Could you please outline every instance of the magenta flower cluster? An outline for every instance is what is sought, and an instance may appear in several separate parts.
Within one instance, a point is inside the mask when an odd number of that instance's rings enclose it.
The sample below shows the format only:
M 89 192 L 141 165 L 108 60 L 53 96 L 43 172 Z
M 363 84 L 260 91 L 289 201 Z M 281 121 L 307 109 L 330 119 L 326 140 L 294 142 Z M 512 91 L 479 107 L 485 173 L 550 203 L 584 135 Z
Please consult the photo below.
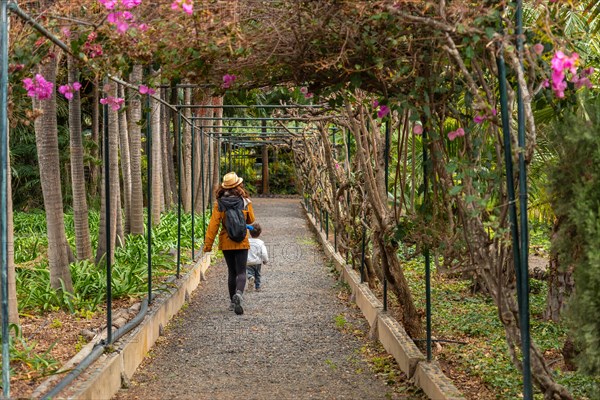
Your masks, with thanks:
M 594 70 L 593 68 L 586 68 L 578 74 L 579 55 L 575 52 L 568 56 L 563 51 L 557 51 L 554 55 L 551 61 L 552 74 L 551 77 L 552 84 L 551 82 L 552 89 L 557 97 L 564 98 L 567 85 L 567 74 L 570 74 L 570 82 L 574 83 L 576 89 L 580 89 L 583 85 L 591 89 L 592 85 L 589 76 L 593 74 Z M 549 83 L 545 82 L 544 86 L 549 86 Z
M 483 123 L 484 121 L 497 115 L 497 110 L 494 108 L 489 111 L 489 112 L 485 114 L 481 114 L 477 115 L 473 118 L 474 123 L 479 124 Z
M 171 5 L 171 9 L 173 10 L 177 10 L 181 8 L 183 11 L 190 15 L 193 13 L 193 0 L 174 0 Z
M 313 97 L 314 95 L 311 91 L 310 93 L 307 87 L 302 87 L 301 86 L 300 91 L 303 95 L 305 99 L 309 99 Z
M 386 105 L 380 105 L 378 100 L 374 100 L 373 103 L 373 107 L 377 109 L 378 107 L 377 113 L 377 117 L 380 118 L 380 119 L 385 117 L 390 112 L 390 108 Z
M 33 79 L 31 78 L 27 78 L 23 79 L 23 85 L 29 97 L 35 98 L 39 100 L 47 99 L 51 98 L 53 91 L 54 83 L 48 81 L 40 74 L 36 74 Z
M 145 85 L 140 85 L 139 88 L 139 93 L 141 94 L 145 94 L 152 95 L 156 93 L 156 90 L 152 88 Z
M 454 141 L 457 137 L 460 137 L 465 136 L 465 132 L 463 128 L 461 127 L 454 131 L 452 131 L 448 133 L 448 137 L 450 141 Z
M 72 100 L 76 91 L 79 91 L 82 85 L 78 82 L 74 82 L 73 84 L 61 85 L 58 89 L 59 93 L 60 93 L 68 100 Z
M 135 24 L 135 19 L 132 13 L 128 11 L 140 5 L 142 0 L 97 0 L 108 10 L 114 10 L 118 8 L 124 9 L 124 11 L 115 11 L 108 14 L 107 19 L 108 23 L 115 25 L 117 32 L 121 34 L 125 33 L 129 28 L 130 26 L 135 27 L 144 32 L 148 28 L 146 24 Z M 118 7 L 120 3 L 121 7 Z
M 228 89 L 232 86 L 236 79 L 236 75 L 226 74 L 222 77 L 223 81 L 222 88 L 227 89 Z
M 119 110 L 121 106 L 124 102 L 123 98 L 108 96 L 105 98 L 99 99 L 101 104 L 110 106 L 112 110 L 117 111 Z

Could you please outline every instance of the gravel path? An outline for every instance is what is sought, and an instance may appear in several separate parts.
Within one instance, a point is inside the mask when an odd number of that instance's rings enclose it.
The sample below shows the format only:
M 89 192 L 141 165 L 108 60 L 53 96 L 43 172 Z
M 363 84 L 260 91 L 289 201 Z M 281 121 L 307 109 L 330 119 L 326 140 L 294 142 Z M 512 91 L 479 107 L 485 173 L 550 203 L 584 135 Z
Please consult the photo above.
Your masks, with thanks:
M 226 268 L 222 257 L 207 271 L 207 281 L 193 293 L 189 306 L 177 315 L 155 347 L 133 377 L 130 388 L 119 392 L 115 399 L 349 399 L 381 399 L 394 397 L 389 387 L 373 373 L 360 354 L 361 342 L 350 334 L 339 332 L 334 318 L 348 309 L 336 297 L 335 280 L 330 274 L 322 252 L 314 240 L 303 215 L 298 199 L 254 199 L 256 218 L 263 227 L 262 238 L 267 245 L 271 261 L 263 269 L 264 280 L 262 293 L 247 289 L 244 298 L 245 313 L 240 317 L 227 310 L 229 304 L 226 285 Z

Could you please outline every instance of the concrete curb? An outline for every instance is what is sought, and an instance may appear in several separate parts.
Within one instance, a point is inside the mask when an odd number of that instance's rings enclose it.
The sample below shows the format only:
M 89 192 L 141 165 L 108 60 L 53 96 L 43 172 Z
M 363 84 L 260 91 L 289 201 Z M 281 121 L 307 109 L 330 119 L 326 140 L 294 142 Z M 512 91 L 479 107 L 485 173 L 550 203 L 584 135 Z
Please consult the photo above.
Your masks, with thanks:
M 142 322 L 122 339 L 114 344 L 114 351 L 104 354 L 75 381 L 60 394 L 59 398 L 78 399 L 111 399 L 121 387 L 123 382 L 128 382 L 153 345 L 161 334 L 163 328 L 188 300 L 190 295 L 198 286 L 210 264 L 212 254 L 206 254 L 176 283 L 176 287 L 172 289 L 165 295 L 157 295 L 148 313 Z
M 441 370 L 438 364 L 434 362 L 427 362 L 425 357 L 405 331 L 401 324 L 384 311 L 382 302 L 377 299 L 366 283 L 362 283 L 359 274 L 348 265 L 327 239 L 324 233 L 319 230 L 316 219 L 309 213 L 303 205 L 310 226 L 319 239 L 327 256 L 333 261 L 342 278 L 351 288 L 356 303 L 371 326 L 374 333 L 389 354 L 393 355 L 402 371 L 433 400 L 464 400 L 464 397 L 451 381 Z

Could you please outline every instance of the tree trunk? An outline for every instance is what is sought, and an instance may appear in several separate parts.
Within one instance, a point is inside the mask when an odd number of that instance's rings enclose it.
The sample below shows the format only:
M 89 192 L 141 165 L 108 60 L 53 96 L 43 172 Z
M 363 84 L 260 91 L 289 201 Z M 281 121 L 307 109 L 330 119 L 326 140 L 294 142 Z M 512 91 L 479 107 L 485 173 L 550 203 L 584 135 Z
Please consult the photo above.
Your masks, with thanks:
M 191 153 L 191 125 L 188 123 L 182 120 L 182 136 L 183 134 L 182 143 L 183 141 L 181 154 L 182 160 L 182 171 L 180 171 L 181 177 L 180 183 L 181 187 L 183 210 L 188 214 L 191 210 L 192 197 L 191 186 L 191 170 L 192 166 Z M 190 105 L 192 94 L 191 88 L 184 88 L 184 105 Z M 191 117 L 191 109 L 186 107 L 183 111 L 183 115 L 189 120 Z
M 63 202 L 61 190 L 60 165 L 58 142 L 58 134 L 56 112 L 56 96 L 54 91 L 49 99 L 41 100 L 33 100 L 34 108 L 41 108 L 42 114 L 34 123 L 43 196 L 46 215 L 48 242 L 48 257 L 51 288 L 60 289 L 64 286 L 65 291 L 72 292 L 73 288 L 69 266 L 69 255 L 64 223 Z M 47 63 L 40 66 L 40 72 L 49 82 L 56 82 L 57 58 L 53 57 Z
M 144 234 L 143 205 L 143 194 L 141 164 L 141 127 L 139 123 L 141 119 L 142 110 L 140 97 L 137 91 L 129 89 L 127 91 L 129 99 L 129 105 L 127 109 L 127 118 L 129 138 L 130 167 L 131 175 L 131 188 L 130 211 L 129 232 L 132 234 Z M 130 77 L 131 83 L 137 87 L 142 81 L 142 67 L 139 65 L 134 65 Z
M 550 255 L 548 273 L 548 284 L 547 305 L 543 315 L 544 319 L 559 322 L 561 314 L 567 304 L 568 300 L 573 292 L 575 285 L 573 274 L 574 270 L 574 266 L 572 265 L 565 268 L 559 265 L 559 260 L 557 252 L 553 250 Z M 553 224 L 552 235 L 552 240 L 555 240 L 560 224 L 560 218 Z
M 84 167 L 84 153 L 81 120 L 81 100 L 80 91 L 74 91 L 73 98 L 69 103 L 70 150 L 73 200 L 74 224 L 77 260 L 84 260 L 91 259 L 92 253 L 88 216 L 87 196 Z M 78 80 L 78 71 L 71 56 L 68 56 L 68 81 L 71 85 Z
M 172 200 L 171 201 L 172 205 L 177 202 L 177 181 L 175 171 L 175 158 L 174 154 L 179 146 L 177 137 L 178 133 L 179 122 L 178 113 L 170 109 L 170 117 L 172 121 L 173 130 L 173 134 L 168 134 L 167 137 L 168 142 L 164 143 L 167 150 L 168 162 L 168 168 L 169 180 L 171 185 L 170 190 Z M 174 86 L 171 90 L 170 104 L 178 104 L 178 89 Z
M 162 153 L 160 115 L 160 103 L 152 98 L 151 103 L 152 145 L 152 210 L 151 208 L 153 225 L 158 225 L 160 221 L 163 194 L 162 181 L 162 160 L 161 155 Z
M 94 145 L 91 149 L 90 154 L 92 160 L 89 164 L 90 177 L 89 188 L 91 198 L 97 196 L 99 187 L 98 170 L 98 166 L 95 164 L 99 157 L 99 146 L 100 148 L 99 129 L 100 124 L 99 121 L 99 99 L 100 101 L 98 80 L 96 78 L 93 85 L 93 95 L 91 107 L 92 111 L 91 139 Z
M 119 122 L 119 141 L 120 149 L 121 173 L 123 180 L 123 201 L 125 216 L 124 233 L 127 234 L 131 232 L 131 189 L 132 185 L 131 166 L 131 156 L 128 129 L 128 124 L 126 112 L 121 112 L 118 114 Z M 119 97 L 126 98 L 126 91 L 124 86 L 118 85 Z
M 214 199 L 213 193 L 220 184 L 220 155 L 221 139 L 219 138 L 213 141 L 212 150 L 212 179 L 209 199 L 215 200 Z M 213 132 L 217 135 L 221 135 L 221 128 L 223 124 L 222 118 L 223 116 L 223 108 L 216 108 L 214 111 L 214 117 L 216 118 L 213 122 Z M 223 106 L 223 97 L 213 97 L 213 105 L 218 106 Z
M 8 301 L 9 311 L 8 317 L 9 323 L 19 324 L 18 301 L 16 291 L 16 277 L 14 257 L 14 230 L 13 217 L 12 196 L 12 192 L 10 157 L 7 157 L 7 183 L 6 181 L 7 191 L 7 242 L 6 246 L 7 248 L 8 290 Z M 9 137 L 7 137 L 7 148 L 10 148 L 8 141 L 9 141 Z M 2 254 L 3 246 L 0 246 L 0 255 Z M 2 293 L 2 289 L 0 286 L 0 296 Z M 0 314 L 0 322 L 3 320 Z
M 171 189 L 172 187 L 170 180 L 169 168 L 169 164 L 172 160 L 169 155 L 173 153 L 169 151 L 170 136 L 170 132 L 169 130 L 170 126 L 169 109 L 163 105 L 161 107 L 161 140 L 163 144 L 162 149 L 162 170 L 164 198 L 164 207 L 165 211 L 171 208 L 173 204 L 173 194 Z M 164 87 L 161 91 L 161 97 L 167 101 L 168 101 L 168 89 Z
M 109 171 L 110 177 L 109 182 L 110 198 L 106 199 L 105 186 L 106 179 L 105 170 L 105 163 L 102 169 L 101 212 L 96 263 L 100 262 L 107 252 L 107 247 L 106 236 L 107 231 L 106 216 L 106 203 L 110 204 L 110 251 L 109 256 L 112 264 L 116 242 L 117 231 L 120 229 L 117 226 L 118 221 L 117 216 L 117 212 L 121 212 L 120 206 L 117 202 L 120 190 L 119 179 L 118 156 L 118 144 L 119 140 L 118 135 L 118 112 L 105 105 L 103 111 L 108 113 L 108 137 L 109 159 Z M 116 84 L 111 83 L 107 96 L 117 97 Z
M 267 145 L 262 145 L 262 193 L 265 194 L 269 194 L 270 190 L 269 189 L 269 168 L 268 153 L 268 149 Z

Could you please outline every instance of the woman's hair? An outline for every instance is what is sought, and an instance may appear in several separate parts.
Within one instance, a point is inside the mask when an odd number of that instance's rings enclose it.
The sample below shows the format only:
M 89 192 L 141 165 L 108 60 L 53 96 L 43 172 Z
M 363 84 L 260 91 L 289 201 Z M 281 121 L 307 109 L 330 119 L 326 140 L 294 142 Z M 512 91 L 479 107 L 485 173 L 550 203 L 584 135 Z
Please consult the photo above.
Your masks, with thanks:
M 233 188 L 228 189 L 224 188 L 220 185 L 219 186 L 215 191 L 215 199 L 219 199 L 224 196 L 235 196 L 239 197 L 248 198 L 250 197 L 248 192 L 243 188 L 243 184 L 241 184 Z

